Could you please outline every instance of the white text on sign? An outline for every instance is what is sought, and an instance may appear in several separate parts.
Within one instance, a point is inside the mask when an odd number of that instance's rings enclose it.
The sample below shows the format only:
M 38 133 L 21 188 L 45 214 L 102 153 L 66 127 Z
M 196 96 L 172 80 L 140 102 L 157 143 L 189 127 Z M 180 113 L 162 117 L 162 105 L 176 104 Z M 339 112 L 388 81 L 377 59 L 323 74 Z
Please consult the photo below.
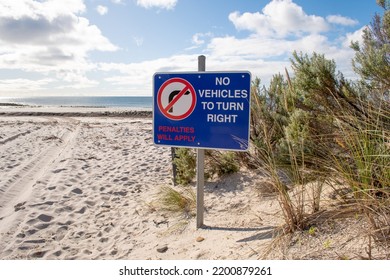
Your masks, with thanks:
M 206 118 L 207 122 L 232 123 L 236 123 L 238 115 L 236 114 L 223 114 L 223 112 L 240 111 L 244 111 L 245 102 L 241 101 L 243 99 L 247 99 L 249 92 L 245 89 L 237 89 L 233 90 L 229 89 L 225 89 L 206 89 L 198 90 L 199 96 L 204 99 L 213 99 L 218 98 L 231 99 L 227 101 L 201 101 L 202 109 L 210 112 L 215 110 L 221 112 L 221 114 L 208 113 Z M 230 85 L 230 77 L 216 77 L 215 81 L 215 85 L 221 87 Z

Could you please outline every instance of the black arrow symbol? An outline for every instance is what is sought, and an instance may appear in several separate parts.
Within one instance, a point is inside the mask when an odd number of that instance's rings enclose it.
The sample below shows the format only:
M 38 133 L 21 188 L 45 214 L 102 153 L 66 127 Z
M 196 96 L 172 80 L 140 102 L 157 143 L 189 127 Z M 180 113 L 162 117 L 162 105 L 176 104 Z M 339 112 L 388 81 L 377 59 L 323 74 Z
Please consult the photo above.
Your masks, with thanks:
M 171 102 L 177 94 L 178 95 L 181 91 L 182 90 L 174 90 L 176 91 L 172 91 L 169 96 L 168 100 L 168 104 L 171 103 Z M 173 111 L 173 106 L 167 111 L 170 113 L 174 112 Z M 183 94 L 185 95 L 189 95 L 190 93 L 190 91 L 188 90 Z

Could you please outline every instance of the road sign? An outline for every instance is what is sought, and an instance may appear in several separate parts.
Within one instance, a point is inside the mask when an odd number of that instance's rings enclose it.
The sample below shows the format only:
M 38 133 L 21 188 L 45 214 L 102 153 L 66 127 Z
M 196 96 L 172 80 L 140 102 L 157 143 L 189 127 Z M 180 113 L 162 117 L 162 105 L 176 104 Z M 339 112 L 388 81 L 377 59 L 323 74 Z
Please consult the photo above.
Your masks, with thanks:
M 251 76 L 249 72 L 187 72 L 185 73 L 156 73 L 153 78 L 154 82 L 153 121 L 153 136 L 155 144 L 178 147 L 218 149 L 243 151 L 248 149 L 250 122 L 250 88 Z
M 190 83 L 183 79 L 177 78 L 173 78 L 166 81 L 160 88 L 157 94 L 157 101 L 158 107 L 160 111 L 163 115 L 169 119 L 174 120 L 182 120 L 189 116 L 195 108 L 196 102 L 196 95 L 195 90 Z

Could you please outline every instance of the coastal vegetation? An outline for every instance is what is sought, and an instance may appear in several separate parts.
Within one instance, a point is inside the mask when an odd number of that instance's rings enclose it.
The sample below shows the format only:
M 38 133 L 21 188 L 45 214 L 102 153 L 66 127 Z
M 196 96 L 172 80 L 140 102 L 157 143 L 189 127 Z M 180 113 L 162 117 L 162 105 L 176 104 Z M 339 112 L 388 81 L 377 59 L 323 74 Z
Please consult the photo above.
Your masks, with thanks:
M 335 62 L 316 52 L 309 54 L 293 52 L 291 60 L 292 71 L 274 75 L 268 87 L 261 84 L 261 80 L 257 78 L 252 82 L 251 103 L 251 148 L 247 153 L 217 152 L 208 152 L 206 168 L 210 177 L 214 175 L 220 176 L 238 171 L 240 165 L 259 172 L 270 179 L 276 191 L 285 222 L 281 232 L 287 235 L 299 231 L 305 231 L 312 235 L 316 234 L 318 226 L 324 221 L 324 217 L 349 216 L 360 215 L 370 227 L 367 236 L 371 246 L 371 239 L 379 246 L 390 246 L 390 35 L 390 3 L 385 0 L 377 0 L 378 5 L 383 9 L 383 15 L 375 15 L 370 25 L 364 30 L 362 43 L 351 42 L 351 47 L 355 53 L 352 63 L 353 68 L 359 79 L 354 81 L 348 80 L 338 70 Z M 195 175 L 195 154 L 187 149 L 180 149 L 177 160 L 178 174 L 177 182 L 184 185 L 189 184 Z M 331 203 L 323 199 L 325 188 L 335 200 Z M 371 257 L 370 249 L 367 256 Z

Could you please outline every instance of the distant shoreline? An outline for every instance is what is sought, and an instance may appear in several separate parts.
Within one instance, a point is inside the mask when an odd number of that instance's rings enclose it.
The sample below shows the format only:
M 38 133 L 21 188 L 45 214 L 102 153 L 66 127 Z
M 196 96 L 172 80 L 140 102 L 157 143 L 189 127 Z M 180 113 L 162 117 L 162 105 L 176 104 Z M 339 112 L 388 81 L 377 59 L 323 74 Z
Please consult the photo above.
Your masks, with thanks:
M 66 112 L 62 113 L 48 112 L 0 112 L 0 116 L 51 116 L 72 117 L 99 117 L 103 116 L 108 117 L 134 117 L 151 118 L 152 116 L 152 112 L 150 111 L 131 111 L 115 112 L 111 112 L 108 111 L 104 112 L 88 112 L 84 113 L 78 112 Z
M 36 106 L 24 105 L 9 103 L 0 103 L 0 116 L 43 116 L 76 117 L 102 117 L 100 116 L 109 117 L 131 117 L 152 118 L 152 109 L 146 108 L 132 108 L 134 107 L 124 108 L 125 107 L 116 108 L 97 106 Z
M 41 97 L 36 97 L 15 98 L 7 97 L 0 97 L 0 106 L 9 107 L 23 107 L 27 106 L 36 107 L 62 107 L 69 108 L 67 107 L 84 108 L 124 108 L 122 109 L 142 108 L 146 109 L 152 108 L 153 100 L 151 96 L 140 97 L 132 96 L 61 96 Z
M 51 107 L 70 108 L 111 108 L 108 106 L 93 106 L 79 105 L 81 106 L 76 105 L 72 105 L 66 106 L 68 105 L 60 105 L 56 106 L 52 105 L 32 105 L 17 103 L 1 103 L 0 101 L 0 108 L 1 106 L 10 107 L 30 107 L 34 108 Z
M 3 106 L 8 106 L 6 107 L 11 106 L 9 107 L 15 106 L 22 107 L 26 106 L 26 105 L 15 103 L 0 103 L 0 107 Z

